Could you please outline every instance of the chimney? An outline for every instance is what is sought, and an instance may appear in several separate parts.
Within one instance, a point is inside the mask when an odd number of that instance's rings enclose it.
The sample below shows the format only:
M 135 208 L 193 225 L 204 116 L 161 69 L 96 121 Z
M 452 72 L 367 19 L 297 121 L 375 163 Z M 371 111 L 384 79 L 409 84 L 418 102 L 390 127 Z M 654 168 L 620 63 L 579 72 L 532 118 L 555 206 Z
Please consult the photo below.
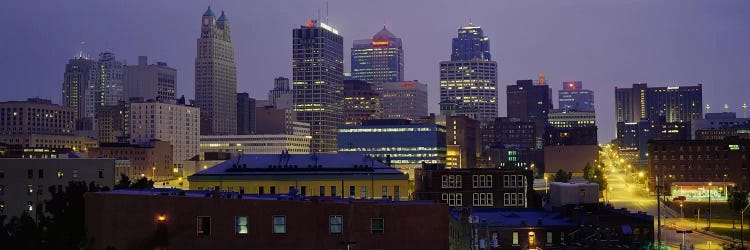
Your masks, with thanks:
M 138 59 L 138 65 L 141 66 L 146 66 L 147 64 L 147 56 L 139 56 Z

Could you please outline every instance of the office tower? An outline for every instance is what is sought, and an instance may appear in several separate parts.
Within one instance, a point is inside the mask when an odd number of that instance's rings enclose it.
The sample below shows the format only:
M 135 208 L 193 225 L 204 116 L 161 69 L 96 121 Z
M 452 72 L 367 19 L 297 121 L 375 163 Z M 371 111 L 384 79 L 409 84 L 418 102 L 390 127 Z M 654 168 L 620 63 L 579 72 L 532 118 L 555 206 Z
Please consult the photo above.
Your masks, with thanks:
M 310 124 L 312 132 L 312 153 L 337 153 L 337 136 L 336 131 L 337 127 L 343 124 L 343 114 L 342 99 L 343 93 L 343 37 L 339 35 L 338 31 L 326 24 L 315 20 L 309 20 L 306 24 L 293 30 L 293 56 L 292 61 L 294 100 L 294 109 L 297 113 L 298 120 Z
M 571 111 L 594 111 L 594 96 L 593 91 L 584 89 L 582 89 L 582 81 L 567 81 L 563 83 L 563 89 L 558 91 L 559 103 L 558 108 L 562 110 Z
M 221 16 L 217 20 L 210 7 L 202 16 L 201 34 L 197 41 L 197 56 L 195 62 L 195 86 L 196 106 L 201 110 L 201 134 L 233 134 L 237 133 L 236 108 L 236 95 L 237 91 L 236 74 L 236 66 L 234 58 L 234 51 L 230 36 L 230 22 L 222 10 Z
M 453 45 L 451 57 L 451 61 L 440 62 L 440 101 L 456 101 L 458 113 L 474 113 L 477 115 L 469 115 L 484 123 L 491 122 L 497 115 L 498 108 L 497 97 L 497 63 L 491 60 L 489 49 L 489 38 L 484 35 L 481 28 L 470 23 L 469 26 L 459 28 L 457 38 L 453 38 Z
M 549 112 L 552 108 L 551 95 L 551 91 L 548 85 L 534 85 L 532 80 L 518 80 L 515 85 L 507 85 L 507 101 L 508 117 L 512 118 L 516 118 L 522 121 L 542 121 L 546 122 L 548 118 Z
M 481 142 L 480 125 L 479 121 L 473 119 L 466 116 L 449 116 L 446 117 L 446 144 L 447 148 L 446 155 L 446 167 L 451 168 L 477 168 L 476 159 L 481 151 Z
M 666 122 L 689 122 L 694 119 L 700 119 L 702 116 L 702 85 L 692 86 L 658 87 L 648 87 L 646 83 L 633 84 L 632 88 L 621 88 L 615 87 L 616 122 L 637 122 L 641 120 L 648 120 L 652 122 L 658 121 L 659 117 L 664 117 Z
M 177 70 L 168 66 L 166 62 L 159 62 L 149 65 L 147 56 L 138 56 L 138 65 L 126 65 L 124 68 L 124 84 L 125 96 L 127 99 L 137 97 L 146 99 L 165 100 L 172 100 L 176 99 L 176 84 Z
M 32 134 L 53 135 L 74 135 L 74 119 L 75 109 L 71 107 L 62 106 L 54 104 L 49 100 L 34 98 L 30 98 L 26 101 L 14 101 L 0 102 L 0 135 L 28 135 Z
M 114 53 L 106 51 L 99 54 L 99 58 L 90 72 L 90 78 L 86 92 L 85 117 L 93 118 L 94 122 L 94 127 L 96 127 L 96 114 L 99 108 L 108 105 L 117 105 L 119 101 L 125 101 L 124 92 L 123 81 L 124 65 L 122 61 L 116 60 Z
M 344 80 L 344 107 L 345 125 L 361 125 L 363 120 L 380 119 L 382 114 L 381 97 L 372 85 L 367 82 L 359 80 Z
M 130 103 L 122 101 L 117 105 L 101 107 L 97 112 L 98 124 L 97 130 L 98 134 L 98 141 L 101 143 L 125 143 L 129 142 L 130 118 Z
M 409 119 L 413 120 L 428 115 L 428 104 L 427 85 L 415 80 L 416 81 L 396 82 L 390 82 L 383 85 L 382 97 L 383 113 L 382 117 L 385 119 Z
M 200 111 L 198 108 L 177 103 L 173 100 L 159 102 L 151 100 L 143 102 L 131 102 L 130 107 L 131 127 L 130 134 L 131 136 L 130 143 L 135 144 L 147 144 L 155 139 L 169 142 L 173 147 L 173 153 L 174 173 L 181 172 L 183 167 L 183 162 L 199 154 L 200 150 L 199 140 L 200 120 Z
M 518 80 L 515 85 L 507 85 L 507 112 L 509 118 L 516 118 L 523 122 L 534 122 L 536 131 L 537 143 L 536 148 L 541 150 L 542 139 L 547 122 L 549 113 L 552 108 L 551 91 L 548 85 L 535 85 L 532 80 Z
M 289 79 L 284 77 L 279 77 L 274 79 L 274 88 L 269 91 L 268 97 L 268 101 L 275 107 L 279 109 L 292 109 L 293 105 L 293 94 L 292 90 L 289 85 Z
M 237 103 L 237 134 L 242 135 L 254 134 L 256 129 L 256 117 L 255 113 L 256 107 L 256 99 L 250 98 L 248 93 L 236 93 Z
M 398 38 L 384 27 L 384 28 L 374 35 L 372 39 L 354 40 L 351 52 L 351 77 L 355 79 L 364 81 L 372 84 L 377 91 L 382 91 L 382 85 L 386 82 L 396 82 L 403 81 L 404 77 L 404 52 L 402 46 L 401 38 Z
M 451 61 L 457 61 L 474 60 L 478 59 L 481 61 L 490 61 L 491 59 L 489 37 L 484 36 L 482 28 L 470 22 L 469 25 L 459 28 L 457 37 L 452 39 L 452 48 Z
M 80 55 L 69 60 L 65 68 L 62 92 L 62 106 L 74 108 L 74 120 L 85 117 L 86 109 L 85 105 L 86 93 L 87 87 L 88 89 L 91 72 L 96 64 L 95 60 L 90 59 Z

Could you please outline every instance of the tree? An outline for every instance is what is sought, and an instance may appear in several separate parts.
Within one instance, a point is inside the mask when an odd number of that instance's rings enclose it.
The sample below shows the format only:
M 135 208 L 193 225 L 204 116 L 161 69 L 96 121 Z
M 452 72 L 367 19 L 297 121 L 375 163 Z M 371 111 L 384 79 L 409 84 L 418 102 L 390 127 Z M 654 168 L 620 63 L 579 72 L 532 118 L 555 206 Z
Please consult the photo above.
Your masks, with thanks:
M 606 189 L 607 188 L 607 184 L 604 171 L 603 168 L 599 167 L 592 166 L 588 162 L 583 169 L 584 175 L 584 179 L 585 179 L 591 182 L 597 183 L 599 186 L 599 190 L 602 191 Z
M 43 218 L 42 223 L 47 229 L 47 243 L 55 248 L 62 249 L 81 249 L 85 244 L 85 212 L 84 193 L 89 192 L 108 191 L 109 187 L 99 187 L 94 182 L 88 183 L 81 181 L 71 181 L 64 190 L 59 190 L 54 187 L 50 187 L 49 191 L 52 196 L 50 200 L 46 201 L 46 212 L 51 216 Z
M 569 182 L 572 177 L 572 173 L 571 172 L 567 172 L 567 173 L 561 169 L 559 169 L 554 176 L 553 179 L 554 182 Z
M 131 184 L 131 180 L 130 179 L 127 175 L 123 174 L 121 174 L 120 179 L 116 185 L 114 187 L 115 190 L 120 189 L 125 189 L 130 188 Z
M 130 185 L 130 188 L 133 189 L 146 189 L 153 188 L 154 182 L 151 180 L 146 179 L 148 178 L 142 177 L 135 182 Z
M 734 192 L 729 192 L 729 195 L 727 205 L 733 210 L 739 213 L 743 209 L 748 205 L 748 191 L 732 191 Z

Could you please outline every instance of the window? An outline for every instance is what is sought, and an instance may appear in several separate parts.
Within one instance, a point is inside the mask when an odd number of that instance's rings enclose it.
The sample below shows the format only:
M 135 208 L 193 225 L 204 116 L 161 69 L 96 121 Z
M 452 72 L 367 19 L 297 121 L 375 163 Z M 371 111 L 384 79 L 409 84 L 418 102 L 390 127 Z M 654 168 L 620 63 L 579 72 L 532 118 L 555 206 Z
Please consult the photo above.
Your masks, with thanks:
M 508 175 L 503 175 L 503 186 L 505 187 L 509 187 L 510 183 L 510 179 Z
M 442 183 L 441 187 L 445 188 L 449 187 L 449 176 L 447 175 L 442 175 L 441 177 Z
M 462 186 L 461 175 L 443 175 L 442 178 L 442 188 L 459 188 Z
M 400 198 L 400 191 L 399 186 L 394 186 L 394 192 L 393 190 L 394 194 L 393 192 L 394 198 L 395 200 L 399 200 Z
M 0 170 L 0 179 L 4 178 L 5 174 L 5 171 L 4 170 Z
M 276 215 L 278 216 L 273 216 L 273 233 L 276 234 L 285 234 L 286 232 L 286 217 L 282 215 Z
M 472 175 L 472 187 L 478 187 L 479 185 L 479 177 L 476 175 Z
M 388 187 L 387 185 L 383 185 L 382 188 L 381 193 L 382 191 L 382 198 L 384 198 L 384 199 L 388 197 Z
M 57 175 L 58 179 L 64 178 L 63 177 L 63 171 L 62 169 L 58 169 L 57 171 Z
M 473 206 L 493 206 L 493 194 L 491 193 L 473 193 Z
M 516 204 L 519 206 L 521 206 L 525 205 L 525 198 L 524 193 L 518 193 L 517 196 L 517 200 Z
M 448 194 L 447 195 L 447 202 L 449 206 L 462 206 L 462 194 L 460 193 L 450 193 Z
M 305 186 L 301 186 L 301 195 L 306 196 L 307 192 L 307 187 Z
M 553 243 L 553 238 L 552 240 L 553 234 L 552 232 L 547 232 L 546 234 L 547 244 L 550 245 Z
M 330 187 L 331 193 L 332 196 L 337 196 L 337 193 L 336 186 L 332 186 Z
M 79 171 L 78 169 L 74 169 L 72 172 L 72 178 L 77 179 L 78 177 Z
M 33 177 L 33 171 L 32 169 L 28 169 L 27 171 L 28 179 L 32 179 Z
M 0 195 L 4 195 L 4 185 L 0 185 Z
M 33 185 L 27 185 L 27 193 L 28 195 L 32 195 L 33 191 Z
M 5 207 L 5 201 L 0 201 L 0 212 L 3 212 Z
M 362 198 L 366 198 L 368 193 L 367 190 L 367 186 L 361 186 L 360 189 L 361 196 L 360 197 Z
M 209 216 L 198 216 L 197 219 L 196 223 L 197 227 L 197 235 L 210 235 L 211 223 L 211 217 Z
M 293 189 L 294 191 L 295 187 L 293 186 L 289 186 L 288 193 L 291 193 Z
M 384 233 L 384 219 L 382 218 L 372 218 L 371 221 L 371 232 L 374 233 L 380 233 L 380 234 Z
M 28 211 L 32 211 L 33 209 L 33 205 L 31 201 L 27 201 L 27 209 Z
M 44 173 L 43 169 L 39 169 L 38 172 L 38 177 L 39 179 L 43 179 L 44 177 Z
M 276 191 L 275 186 L 270 186 L 269 188 L 270 194 L 276 194 Z
M 98 177 L 101 179 L 104 178 L 104 169 L 99 169 L 98 173 Z
M 39 195 L 43 195 L 43 185 L 38 185 L 37 190 L 37 194 Z
M 350 186 L 349 189 L 349 197 L 354 197 L 355 195 L 355 186 Z
M 319 186 L 319 196 L 325 196 L 325 186 Z
M 331 234 L 341 234 L 343 231 L 343 216 L 341 215 L 331 215 L 329 218 L 329 230 Z
M 512 245 L 516 246 L 519 245 L 519 233 L 517 232 L 513 232 L 512 235 Z
M 248 233 L 248 217 L 246 216 L 239 216 L 235 217 L 235 223 L 236 227 L 235 232 L 237 235 L 247 235 Z

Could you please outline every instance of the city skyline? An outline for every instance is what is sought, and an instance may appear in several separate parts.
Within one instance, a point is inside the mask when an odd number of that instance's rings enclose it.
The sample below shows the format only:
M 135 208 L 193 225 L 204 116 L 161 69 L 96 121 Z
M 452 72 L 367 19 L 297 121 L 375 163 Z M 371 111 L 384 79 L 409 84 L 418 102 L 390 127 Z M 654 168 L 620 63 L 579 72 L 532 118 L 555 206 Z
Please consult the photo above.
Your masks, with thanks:
M 681 3 L 676 12 L 672 3 L 576 1 L 579 4 L 538 2 L 510 3 L 481 3 L 487 7 L 480 10 L 447 1 L 430 5 L 403 2 L 400 9 L 385 8 L 389 3 L 329 2 L 329 24 L 341 31 L 345 45 L 380 30 L 383 25 L 403 39 L 405 53 L 405 80 L 418 79 L 428 84 L 430 112 L 437 113 L 438 73 L 435 69 L 439 62 L 450 58 L 449 50 L 456 28 L 472 21 L 481 26 L 493 42 L 492 53 L 499 67 L 499 116 L 506 115 L 504 85 L 512 85 L 516 80 L 533 79 L 539 73 L 544 73 L 554 92 L 564 80 L 582 81 L 596 94 L 600 144 L 614 138 L 614 104 L 614 86 L 626 87 L 638 82 L 645 82 L 654 87 L 704 84 L 704 104 L 711 104 L 713 112 L 720 112 L 724 103 L 729 103 L 730 111 L 741 112 L 739 105 L 747 101 L 740 91 L 729 91 L 746 85 L 739 73 L 750 64 L 749 34 L 743 30 L 750 21 L 748 3 L 738 1 L 718 4 L 693 5 Z M 193 97 L 195 48 L 193 42 L 199 27 L 195 16 L 205 10 L 209 3 L 192 3 L 175 6 L 167 3 L 129 4 L 91 2 L 83 7 L 58 4 L 35 6 L 21 2 L 12 2 L 7 7 L 18 10 L 0 18 L 7 22 L 20 19 L 27 13 L 36 13 L 35 22 L 19 22 L 9 27 L 9 34 L 17 34 L 19 39 L 9 39 L 9 47 L 22 48 L 0 51 L 0 56 L 17 59 L 3 62 L 6 82 L 24 86 L 0 94 L 0 100 L 21 100 L 35 96 L 49 98 L 59 104 L 64 64 L 80 50 L 80 41 L 86 41 L 86 53 L 93 56 L 108 48 L 129 65 L 136 64 L 138 56 L 144 55 L 166 63 L 178 70 L 177 96 Z M 238 92 L 249 92 L 251 97 L 263 99 L 274 78 L 280 76 L 291 78 L 291 30 L 308 19 L 317 17 L 317 9 L 326 10 L 323 0 L 304 3 L 280 2 L 242 3 L 211 2 L 215 11 L 227 10 L 231 13 L 238 74 Z M 423 8 L 426 17 L 409 19 L 409 10 L 416 6 Z M 349 68 L 349 47 L 344 45 L 345 69 Z M 82 27 L 70 30 L 69 25 L 82 22 Z M 530 18 L 540 14 L 546 18 Z M 449 15 L 440 9 L 452 10 Z

